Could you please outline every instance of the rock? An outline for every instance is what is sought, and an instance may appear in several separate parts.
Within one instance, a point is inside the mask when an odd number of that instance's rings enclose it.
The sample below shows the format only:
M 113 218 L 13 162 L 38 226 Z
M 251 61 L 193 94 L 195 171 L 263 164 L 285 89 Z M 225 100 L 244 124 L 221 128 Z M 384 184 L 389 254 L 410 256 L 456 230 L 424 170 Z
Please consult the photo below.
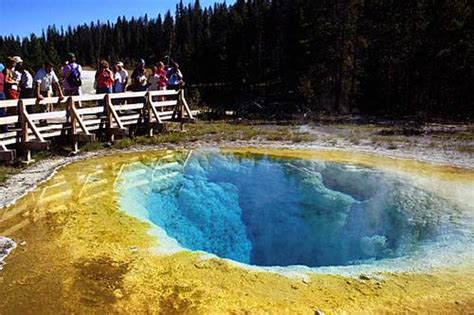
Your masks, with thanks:
M 371 279 L 368 275 L 362 274 L 359 276 L 360 281 L 361 280 L 371 280 Z
M 128 249 L 132 252 L 137 252 L 139 249 L 139 247 L 137 246 L 132 246 Z
M 0 262 L 16 247 L 16 243 L 12 240 L 8 238 L 0 236 Z
M 121 289 L 117 289 L 113 291 L 114 296 L 118 299 L 124 298 L 122 297 L 124 296 Z

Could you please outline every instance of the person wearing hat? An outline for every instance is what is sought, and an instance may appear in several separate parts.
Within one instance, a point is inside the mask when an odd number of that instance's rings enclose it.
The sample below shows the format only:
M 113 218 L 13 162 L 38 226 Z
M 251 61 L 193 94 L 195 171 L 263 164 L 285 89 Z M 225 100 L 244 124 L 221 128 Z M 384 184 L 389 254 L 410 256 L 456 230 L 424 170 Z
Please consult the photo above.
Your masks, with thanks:
M 20 82 L 22 74 L 17 68 L 17 66 L 21 66 L 23 62 L 23 59 L 19 56 L 14 56 L 13 59 L 15 60 L 16 64 L 15 68 L 13 70 L 14 80 L 18 82 Z
M 17 71 L 21 74 L 20 81 L 19 86 L 20 84 L 20 98 L 23 99 L 29 98 L 33 98 L 34 96 L 33 84 L 34 84 L 32 75 L 30 73 L 26 68 L 25 64 L 24 63 L 16 64 L 15 71 Z
M 118 72 L 117 72 L 120 76 L 120 86 L 117 86 L 117 90 L 116 93 L 125 92 L 126 90 L 127 85 L 129 77 L 128 72 L 124 69 L 124 65 L 123 62 L 120 61 L 116 63 L 117 68 Z
M 63 93 L 59 84 L 59 80 L 53 69 L 53 64 L 50 62 L 45 62 L 44 67 L 38 70 L 36 74 L 34 79 L 35 83 L 35 92 L 36 96 L 40 101 L 46 97 L 51 97 L 54 91 L 56 92 L 60 99 L 63 99 L 64 97 Z M 47 111 L 52 111 L 52 104 L 47 104 Z
M 96 88 L 97 86 L 96 93 L 99 94 L 106 94 L 113 93 L 114 78 L 114 74 L 113 73 L 109 68 L 109 64 L 106 60 L 102 60 L 99 65 L 99 68 L 96 72 L 95 76 Z
M 168 81 L 167 83 L 168 89 L 173 90 L 178 90 L 184 87 L 183 75 L 179 67 L 179 64 L 174 61 L 172 61 L 171 66 L 167 73 Z
M 140 59 L 136 67 L 131 76 L 132 84 L 132 91 L 146 91 L 148 86 L 148 84 L 147 79 L 145 73 L 145 61 L 142 59 Z
M 81 95 L 82 77 L 82 67 L 76 63 L 76 56 L 72 53 L 68 53 L 66 58 L 67 64 L 63 67 L 64 89 L 64 94 L 67 96 L 77 95 Z
M 9 57 L 8 56 L 5 68 L 3 71 L 4 77 L 4 88 L 5 98 L 9 100 L 14 99 L 18 99 L 19 97 L 19 90 L 18 83 L 19 83 L 14 77 L 14 71 L 16 64 L 15 58 Z

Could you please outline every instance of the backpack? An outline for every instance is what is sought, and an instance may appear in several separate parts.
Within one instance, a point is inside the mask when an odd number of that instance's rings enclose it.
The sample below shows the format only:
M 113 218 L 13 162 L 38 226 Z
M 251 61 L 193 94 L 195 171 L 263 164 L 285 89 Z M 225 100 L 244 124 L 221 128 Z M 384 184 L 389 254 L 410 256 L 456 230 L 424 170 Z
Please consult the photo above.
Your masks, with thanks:
M 97 86 L 100 88 L 109 88 L 113 86 L 113 83 L 114 81 L 111 74 L 110 70 L 101 70 L 100 74 L 99 72 L 96 82 L 97 80 Z
M 70 67 L 70 72 L 67 78 L 67 81 L 70 87 L 76 88 L 81 86 L 82 84 L 81 75 L 78 68 L 80 68 L 78 66 L 74 67 L 71 64 Z

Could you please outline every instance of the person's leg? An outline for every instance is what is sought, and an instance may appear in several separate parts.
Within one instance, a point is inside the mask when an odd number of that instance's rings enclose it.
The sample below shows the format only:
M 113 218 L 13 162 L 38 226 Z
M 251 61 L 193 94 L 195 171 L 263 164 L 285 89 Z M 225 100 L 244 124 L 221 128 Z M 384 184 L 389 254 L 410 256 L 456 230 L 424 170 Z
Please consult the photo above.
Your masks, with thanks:
M 98 88 L 97 90 L 97 94 L 108 94 L 112 93 L 112 88 L 108 88 L 102 87 L 104 88 Z M 103 100 L 99 100 L 98 102 L 98 106 L 103 107 L 104 107 L 104 113 L 105 111 L 105 102 Z
M 4 108 L 0 108 L 0 117 L 5 117 L 6 115 L 6 110 Z M 4 125 L 3 125 L 1 126 L 0 127 L 0 132 L 6 132 L 8 131 L 8 127 Z M 6 95 L 2 92 L 0 92 L 0 101 L 6 99 L 5 96 Z
M 162 91 L 166 90 L 166 86 L 161 86 L 160 85 L 159 90 Z M 165 101 L 165 97 L 163 96 L 162 95 L 159 99 L 159 101 Z
M 49 112 L 53 110 L 53 106 L 49 102 L 45 104 L 47 105 L 41 105 L 39 113 L 40 112 Z M 40 94 L 45 98 L 50 98 L 52 93 L 48 91 L 41 91 Z
M 81 95 L 80 90 L 76 89 L 72 90 L 64 90 L 64 96 L 77 96 Z
M 29 99 L 34 98 L 34 94 L 33 89 L 22 89 L 21 93 L 20 94 L 20 98 L 23 99 Z M 33 111 L 33 110 L 32 106 L 27 106 L 27 108 L 26 108 L 28 113 L 32 113 Z
M 17 100 L 19 99 L 19 95 L 18 90 L 12 89 L 8 89 L 5 94 L 7 100 Z M 11 107 L 7 109 L 6 112 L 9 115 L 15 115 L 17 112 L 17 108 L 15 107 Z
M 74 90 L 66 90 L 65 88 L 64 92 L 64 96 L 67 97 L 77 95 L 76 91 Z M 69 123 L 70 121 L 70 114 L 69 107 L 66 111 L 66 123 Z

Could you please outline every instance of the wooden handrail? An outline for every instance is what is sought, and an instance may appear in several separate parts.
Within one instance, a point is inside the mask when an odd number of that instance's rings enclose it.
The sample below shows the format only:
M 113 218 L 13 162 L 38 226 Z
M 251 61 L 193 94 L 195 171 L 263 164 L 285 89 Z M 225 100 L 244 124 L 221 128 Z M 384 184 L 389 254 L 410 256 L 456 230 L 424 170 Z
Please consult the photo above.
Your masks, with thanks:
M 71 137 L 76 152 L 78 141 L 92 141 L 95 137 L 92 131 L 102 130 L 111 135 L 111 141 L 115 135 L 122 136 L 127 135 L 126 128 L 140 125 L 140 130 L 147 129 L 150 137 L 157 123 L 163 125 L 164 121 L 177 119 L 182 123 L 195 120 L 185 99 L 183 91 L 175 90 L 160 90 L 158 91 L 130 92 L 111 94 L 105 94 L 70 96 L 65 98 L 51 97 L 40 100 L 36 99 L 6 100 L 0 102 L 0 110 L 3 110 L 3 114 L 0 118 L 0 160 L 12 159 L 16 156 L 14 148 L 8 148 L 15 144 L 20 145 L 29 160 L 31 149 L 46 149 L 49 143 L 46 139 L 66 136 Z M 29 110 L 32 106 L 49 104 L 66 105 L 50 112 L 34 113 Z M 96 102 L 93 106 L 85 102 Z M 15 128 L 9 130 L 14 124 L 16 124 Z M 138 129 L 134 127 L 133 131 Z
M 81 102 L 90 101 L 96 101 L 105 99 L 105 95 L 109 95 L 112 100 L 119 99 L 133 98 L 144 97 L 148 94 L 152 96 L 169 96 L 178 95 L 179 91 L 175 90 L 159 90 L 157 91 L 129 92 L 120 93 L 104 94 L 91 94 L 76 96 L 72 96 L 74 102 L 83 101 Z M 22 99 L 24 106 L 42 105 L 63 103 L 67 102 L 69 97 L 64 98 L 61 100 L 57 97 L 52 97 L 39 100 L 35 98 L 27 99 Z M 0 108 L 12 108 L 18 106 L 19 100 L 0 100 Z

